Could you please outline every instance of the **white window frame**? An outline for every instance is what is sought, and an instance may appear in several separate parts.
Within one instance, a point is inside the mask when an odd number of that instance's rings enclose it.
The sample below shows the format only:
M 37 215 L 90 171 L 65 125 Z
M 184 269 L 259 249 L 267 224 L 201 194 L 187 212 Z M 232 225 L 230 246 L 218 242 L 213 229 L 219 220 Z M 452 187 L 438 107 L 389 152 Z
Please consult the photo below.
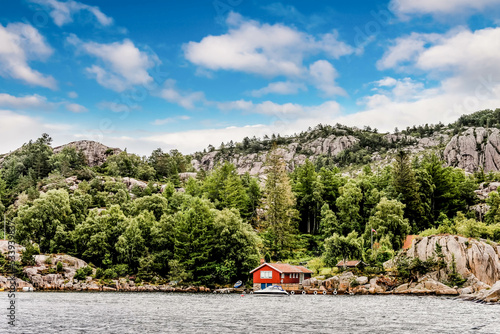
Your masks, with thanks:
M 260 271 L 260 278 L 263 279 L 272 279 L 272 271 L 268 270 L 270 271 Z
M 281 275 L 281 278 L 284 278 L 285 276 L 285 274 L 283 272 Z

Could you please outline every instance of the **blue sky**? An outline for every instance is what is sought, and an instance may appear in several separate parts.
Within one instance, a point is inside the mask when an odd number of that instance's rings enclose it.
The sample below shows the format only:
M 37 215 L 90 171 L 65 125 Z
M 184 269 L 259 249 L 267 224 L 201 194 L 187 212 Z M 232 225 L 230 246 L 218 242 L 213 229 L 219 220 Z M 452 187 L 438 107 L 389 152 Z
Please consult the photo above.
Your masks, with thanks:
M 200 150 L 211 144 L 218 146 L 221 142 L 274 133 L 292 134 L 316 125 L 340 123 L 356 127 L 370 126 L 384 132 L 410 125 L 453 121 L 462 114 L 486 108 L 500 107 L 500 0 L 467 0 L 313 1 L 286 1 L 280 2 L 248 0 L 182 1 L 118 1 L 0 0 L 0 153 L 8 152 L 46 132 L 53 136 L 55 146 L 80 139 L 95 140 L 145 156 L 158 146 L 167 151 L 175 147 L 185 154 Z

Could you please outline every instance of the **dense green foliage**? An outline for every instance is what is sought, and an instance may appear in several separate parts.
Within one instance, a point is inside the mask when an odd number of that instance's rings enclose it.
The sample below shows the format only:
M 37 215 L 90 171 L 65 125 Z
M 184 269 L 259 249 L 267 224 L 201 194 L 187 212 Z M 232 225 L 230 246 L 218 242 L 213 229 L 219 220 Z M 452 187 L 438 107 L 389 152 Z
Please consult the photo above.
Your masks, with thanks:
M 360 143 L 336 157 L 321 157 L 297 166 L 291 174 L 275 146 L 289 143 L 290 137 L 275 136 L 264 140 L 246 138 L 242 143 L 223 145 L 218 154 L 248 153 L 268 150 L 266 178 L 259 180 L 247 174 L 239 176 L 235 166 L 227 162 L 216 166 L 213 170 L 198 172 L 196 177 L 180 178 L 178 173 L 191 171 L 190 158 L 175 150 L 165 153 L 159 149 L 152 152 L 151 157 L 141 157 L 125 152 L 109 156 L 105 164 L 89 169 L 82 153 L 68 146 L 56 155 L 52 151 L 48 134 L 6 157 L 0 170 L 0 213 L 5 212 L 16 228 L 15 240 L 28 247 L 23 265 L 27 265 L 37 250 L 43 253 L 67 253 L 87 261 L 96 270 L 85 269 L 78 272 L 79 277 L 92 276 L 102 279 L 130 276 L 149 281 L 167 280 L 207 285 L 228 284 L 239 279 L 248 280 L 248 272 L 256 266 L 260 259 L 296 262 L 315 257 L 316 268 L 322 265 L 334 266 L 339 260 L 360 259 L 378 268 L 399 250 L 407 234 L 422 234 L 451 233 L 500 241 L 500 197 L 497 192 L 492 192 L 486 202 L 492 208 L 483 216 L 477 216 L 469 208 L 479 202 L 474 191 L 481 182 L 500 180 L 495 173 L 466 175 L 463 170 L 445 166 L 437 153 L 431 151 L 413 159 L 406 151 L 398 150 L 391 164 L 373 171 L 365 157 L 376 151 L 403 148 L 411 143 L 404 136 L 415 136 L 414 130 L 409 129 L 394 142 L 387 141 L 383 135 L 372 129 L 357 130 L 339 126 L 321 126 L 296 136 L 304 141 L 331 135 L 354 135 Z M 434 264 L 404 263 L 401 270 L 410 276 Z M 339 168 L 353 162 L 366 165 L 352 177 Z M 440 130 L 440 126 L 422 127 L 424 135 Z M 66 177 L 78 177 L 78 187 L 69 187 Z M 139 179 L 150 183 L 134 186 L 126 177 Z M 376 231 L 371 249 L 372 228 Z M 473 118 L 464 118 L 461 122 L 473 122 Z

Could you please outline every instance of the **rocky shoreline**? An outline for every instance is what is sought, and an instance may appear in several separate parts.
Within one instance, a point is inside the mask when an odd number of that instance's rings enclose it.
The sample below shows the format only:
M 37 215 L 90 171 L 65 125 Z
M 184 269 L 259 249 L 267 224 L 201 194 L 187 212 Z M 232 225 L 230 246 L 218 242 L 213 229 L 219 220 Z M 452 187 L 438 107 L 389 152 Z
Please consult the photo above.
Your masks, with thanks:
M 344 294 L 363 295 L 422 295 L 451 296 L 473 301 L 500 304 L 500 245 L 478 240 L 449 235 L 420 237 L 414 239 L 411 247 L 399 255 L 411 259 L 428 260 L 437 254 L 437 247 L 446 265 L 438 270 L 418 275 L 414 281 L 405 282 L 395 275 L 394 260 L 384 264 L 386 271 L 386 275 L 356 276 L 350 271 L 328 278 L 320 277 L 304 280 L 300 289 L 288 291 L 293 294 L 340 295 Z M 200 286 L 184 286 L 177 284 L 154 284 L 134 281 L 133 277 L 114 279 L 96 279 L 96 269 L 91 269 L 85 261 L 65 254 L 43 254 L 34 256 L 35 265 L 24 267 L 23 271 L 26 281 L 16 277 L 16 290 L 21 291 L 25 290 L 44 291 L 107 292 L 167 292 L 190 293 L 253 293 L 250 289 L 235 289 L 227 287 L 215 288 Z M 452 263 L 456 271 L 464 280 L 462 285 L 451 287 L 442 283 L 449 280 Z M 7 276 L 0 276 L 0 288 L 7 292 L 10 288 L 11 282 Z M 15 252 L 15 261 L 20 260 L 23 247 L 16 245 Z M 0 252 L 7 253 L 7 241 L 0 239 Z M 88 275 L 76 275 L 84 268 L 88 269 Z

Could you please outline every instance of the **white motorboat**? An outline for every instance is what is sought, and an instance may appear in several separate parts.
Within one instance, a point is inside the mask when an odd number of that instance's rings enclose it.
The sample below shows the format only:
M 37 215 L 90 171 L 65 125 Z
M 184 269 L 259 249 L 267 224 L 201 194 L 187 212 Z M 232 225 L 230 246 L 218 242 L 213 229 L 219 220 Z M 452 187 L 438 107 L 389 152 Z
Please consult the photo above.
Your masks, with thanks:
M 261 296 L 287 296 L 289 295 L 287 291 L 283 290 L 282 286 L 274 285 L 261 290 L 256 291 L 255 290 L 254 295 Z

